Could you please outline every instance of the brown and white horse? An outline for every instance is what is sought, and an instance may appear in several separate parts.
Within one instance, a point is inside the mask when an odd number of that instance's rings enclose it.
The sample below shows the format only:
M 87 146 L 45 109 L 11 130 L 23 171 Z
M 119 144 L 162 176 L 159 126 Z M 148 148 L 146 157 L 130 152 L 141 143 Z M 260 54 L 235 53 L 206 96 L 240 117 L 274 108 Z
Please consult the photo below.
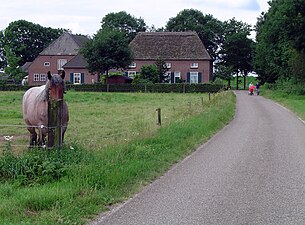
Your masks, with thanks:
M 47 73 L 48 77 L 46 84 L 38 87 L 33 87 L 26 91 L 23 97 L 23 117 L 26 124 L 27 128 L 30 133 L 30 146 L 34 146 L 36 143 L 40 146 L 45 145 L 45 138 L 47 134 L 48 128 L 48 100 L 51 99 L 59 100 L 63 99 L 63 95 L 65 91 L 65 81 L 64 83 L 65 72 L 63 71 L 61 75 L 51 75 L 50 71 Z M 67 128 L 69 117 L 67 104 L 63 100 L 62 121 L 62 141 Z M 37 134 L 35 128 L 38 129 L 39 133 L 38 142 L 37 141 Z

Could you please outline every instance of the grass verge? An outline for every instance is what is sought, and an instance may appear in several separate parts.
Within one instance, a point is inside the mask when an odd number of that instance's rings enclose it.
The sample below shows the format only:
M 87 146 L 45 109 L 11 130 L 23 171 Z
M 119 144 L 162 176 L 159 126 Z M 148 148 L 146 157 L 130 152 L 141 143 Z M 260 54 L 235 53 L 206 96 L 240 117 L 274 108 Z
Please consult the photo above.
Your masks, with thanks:
M 77 154 L 79 158 L 77 163 L 71 164 L 65 169 L 65 176 L 54 182 L 40 183 L 24 186 L 12 181 L 8 181 L 0 183 L 0 224 L 83 224 L 94 218 L 99 212 L 106 210 L 109 205 L 125 200 L 140 190 L 145 185 L 161 175 L 175 163 L 179 161 L 196 149 L 202 143 L 207 140 L 214 134 L 231 121 L 235 111 L 235 96 L 231 91 L 217 96 L 207 108 L 201 113 L 192 116 L 187 119 L 174 122 L 166 126 L 162 127 L 151 136 L 131 141 L 126 144 L 110 145 L 102 151 L 89 151 L 83 147 L 73 146 L 84 154 Z
M 271 99 L 275 101 L 289 109 L 293 112 L 303 120 L 305 120 L 305 96 L 303 95 L 288 94 L 280 91 L 275 91 L 264 89 L 263 92 L 263 96 L 267 98 Z

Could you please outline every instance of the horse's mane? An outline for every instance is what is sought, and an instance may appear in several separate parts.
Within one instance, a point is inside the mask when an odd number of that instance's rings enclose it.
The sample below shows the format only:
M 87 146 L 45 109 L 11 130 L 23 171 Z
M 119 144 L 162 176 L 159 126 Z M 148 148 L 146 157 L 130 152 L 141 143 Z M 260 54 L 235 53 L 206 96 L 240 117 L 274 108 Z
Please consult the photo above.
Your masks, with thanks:
M 41 87 L 45 86 L 43 90 L 38 94 L 37 99 L 39 101 L 46 101 L 48 100 L 49 90 L 50 85 L 50 81 L 48 80 L 45 85 L 44 85 L 40 87 L 43 88 Z

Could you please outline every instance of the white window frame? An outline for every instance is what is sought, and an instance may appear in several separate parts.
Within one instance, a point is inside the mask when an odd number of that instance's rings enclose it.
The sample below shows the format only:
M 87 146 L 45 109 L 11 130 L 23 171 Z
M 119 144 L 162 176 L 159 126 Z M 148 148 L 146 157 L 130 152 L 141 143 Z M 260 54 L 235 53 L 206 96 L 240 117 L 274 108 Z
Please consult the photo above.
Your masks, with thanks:
M 81 73 L 74 73 L 73 76 L 73 84 L 81 84 Z
M 136 64 L 137 63 L 133 62 L 129 65 L 129 68 L 136 68 Z
M 174 72 L 174 83 L 176 83 L 176 78 L 182 79 L 181 78 L 181 72 Z
M 40 81 L 46 81 L 46 74 L 40 74 Z
M 190 66 L 191 69 L 197 69 L 199 66 L 199 64 L 197 63 L 191 63 Z
M 39 74 L 38 73 L 34 73 L 33 78 L 34 76 L 34 81 L 39 81 Z
M 57 70 L 63 70 L 63 66 L 67 63 L 67 59 L 58 59 L 57 62 Z
M 171 68 L 171 63 L 166 63 L 166 68 L 169 69 Z
M 51 66 L 50 65 L 50 62 L 44 62 L 44 66 L 47 67 Z
M 135 71 L 128 71 L 128 77 L 133 78 L 134 78 L 134 76 L 138 73 Z
M 198 79 L 199 73 L 197 72 L 190 72 L 190 84 L 198 84 Z

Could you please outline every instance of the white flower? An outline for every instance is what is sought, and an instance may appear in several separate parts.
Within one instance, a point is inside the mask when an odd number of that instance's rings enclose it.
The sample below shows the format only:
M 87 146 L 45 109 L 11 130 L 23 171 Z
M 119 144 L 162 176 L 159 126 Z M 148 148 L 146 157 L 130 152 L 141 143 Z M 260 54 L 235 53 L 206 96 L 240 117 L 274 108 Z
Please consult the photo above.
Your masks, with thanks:
M 72 146 L 70 146 L 70 150 L 74 150 L 74 147 Z
M 11 141 L 13 138 L 13 136 L 3 136 L 6 141 Z

